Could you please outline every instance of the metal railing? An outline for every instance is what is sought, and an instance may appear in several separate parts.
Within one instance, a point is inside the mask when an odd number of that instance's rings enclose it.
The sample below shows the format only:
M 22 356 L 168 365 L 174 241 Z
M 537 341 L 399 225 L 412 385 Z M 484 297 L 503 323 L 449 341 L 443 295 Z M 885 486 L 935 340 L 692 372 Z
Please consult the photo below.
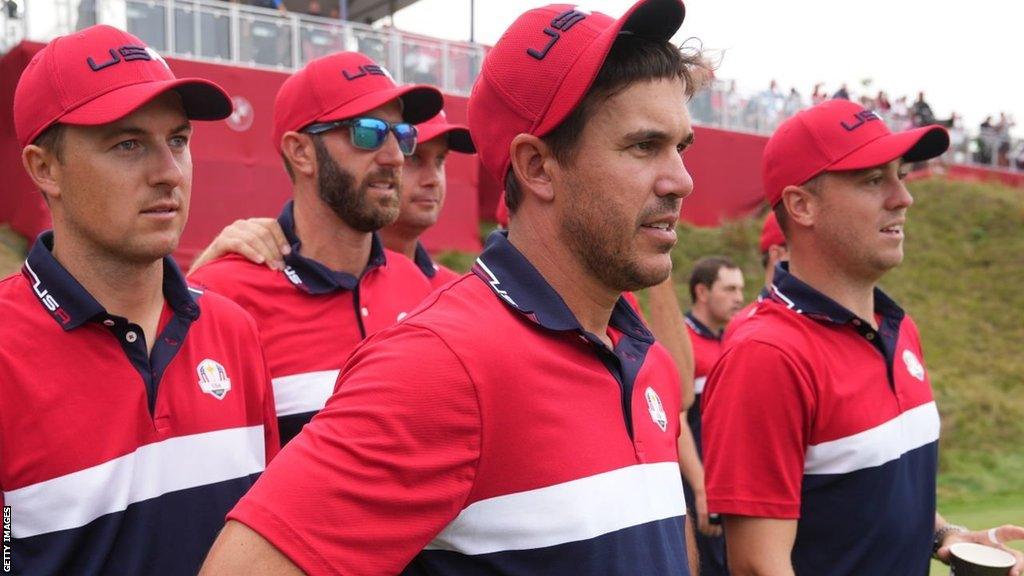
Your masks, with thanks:
M 164 55 L 197 60 L 290 72 L 298 69 L 314 58 L 341 50 L 360 51 L 387 68 L 397 83 L 430 83 L 451 94 L 468 95 L 479 72 L 487 48 L 480 44 L 440 40 L 404 33 L 392 28 L 381 29 L 357 23 L 213 0 L 33 0 L 17 18 L 0 15 L 3 37 L 0 41 L 0 50 L 5 51 L 22 39 L 45 42 L 55 37 L 98 23 L 105 23 L 127 30 Z

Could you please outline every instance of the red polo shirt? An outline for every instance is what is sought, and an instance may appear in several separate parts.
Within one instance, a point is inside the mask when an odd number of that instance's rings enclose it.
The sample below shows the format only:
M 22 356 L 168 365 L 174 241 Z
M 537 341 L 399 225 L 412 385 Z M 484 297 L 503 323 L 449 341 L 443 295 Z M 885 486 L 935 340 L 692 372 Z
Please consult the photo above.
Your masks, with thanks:
M 254 529 L 309 574 L 494 574 L 543 576 L 572 574 L 687 575 L 683 535 L 684 505 L 677 459 L 679 377 L 670 359 L 625 300 L 620 299 L 609 322 L 614 349 L 582 329 L 561 298 L 503 233 L 494 233 L 473 271 L 434 293 L 405 321 L 366 340 L 343 370 L 334 395 L 302 435 L 293 442 L 230 516 Z
M 866 574 L 927 574 L 934 522 L 939 422 L 915 324 L 888 296 L 876 289 L 874 299 L 879 330 L 792 275 L 785 264 L 777 269 L 771 294 L 728 340 L 724 353 L 709 377 L 703 399 L 704 452 L 709 510 L 726 514 L 799 520 L 792 558 L 798 576 L 850 576 Z
M 149 353 L 141 327 L 108 312 L 51 256 L 52 233 L 46 232 L 33 245 L 21 273 L 0 281 L 0 457 L 0 486 L 3 503 L 11 508 L 14 574 L 195 574 L 222 525 L 224 516 L 277 451 L 278 440 L 270 382 L 252 318 L 228 299 L 188 287 L 172 259 L 164 259 L 163 294 L 166 302 L 153 348 Z
M 235 301 L 252 314 L 256 320 L 272 377 L 282 443 L 287 443 L 323 407 L 333 388 L 339 371 L 355 347 L 365 338 L 401 320 L 432 290 L 429 283 L 413 263 L 396 253 L 384 249 L 378 237 L 374 234 L 369 262 L 360 277 L 331 270 L 319 262 L 301 256 L 301 244 L 295 233 L 292 203 L 288 202 L 278 220 L 293 250 L 285 258 L 285 271 L 275 271 L 236 255 L 227 256 L 206 264 L 191 275 L 192 280 Z

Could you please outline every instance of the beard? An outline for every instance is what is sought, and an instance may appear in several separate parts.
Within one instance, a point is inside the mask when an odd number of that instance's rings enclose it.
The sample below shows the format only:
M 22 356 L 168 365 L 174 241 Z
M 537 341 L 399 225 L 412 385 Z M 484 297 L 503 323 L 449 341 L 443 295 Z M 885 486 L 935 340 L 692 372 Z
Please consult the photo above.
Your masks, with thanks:
M 621 222 L 614 214 L 593 202 L 585 191 L 573 191 L 577 209 L 569 211 L 562 220 L 562 225 L 559 229 L 560 242 L 567 247 L 592 275 L 606 286 L 621 292 L 633 291 L 649 287 L 664 281 L 671 272 L 671 267 L 657 267 L 643 266 L 633 248 L 633 238 L 639 222 Z M 663 213 L 668 209 L 680 210 L 678 199 L 670 197 L 658 198 L 657 204 L 643 211 L 640 217 L 642 221 L 650 215 Z
M 354 175 L 343 169 L 331 156 L 323 142 L 318 138 L 313 139 L 318 165 L 317 189 L 319 198 L 344 222 L 353 229 L 363 232 L 373 232 L 392 223 L 398 218 L 400 206 L 397 190 L 400 189 L 401 171 L 393 168 L 379 168 L 368 174 L 357 187 Z M 369 182 L 381 179 L 392 179 L 394 194 L 388 198 L 374 201 L 368 197 Z

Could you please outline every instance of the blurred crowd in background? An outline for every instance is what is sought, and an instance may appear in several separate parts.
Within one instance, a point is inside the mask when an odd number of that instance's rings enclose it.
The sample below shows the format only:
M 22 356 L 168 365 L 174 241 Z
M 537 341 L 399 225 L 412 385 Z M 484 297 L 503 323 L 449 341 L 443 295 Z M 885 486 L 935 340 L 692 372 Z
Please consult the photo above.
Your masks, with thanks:
M 826 90 L 824 83 L 817 83 L 806 97 L 795 86 L 785 92 L 774 79 L 766 89 L 752 94 L 739 92 L 735 80 L 713 79 L 707 89 L 696 95 L 691 103 L 691 113 L 696 121 L 729 129 L 769 134 L 782 122 L 800 110 L 832 98 L 856 101 L 864 107 L 875 111 L 896 131 L 935 124 L 943 125 L 950 130 L 951 146 L 944 159 L 956 163 L 973 163 L 1014 170 L 1024 170 L 1024 140 L 1012 138 L 1011 131 L 1016 124 L 1012 116 L 1004 112 L 988 116 L 974 131 L 964 125 L 962 117 L 954 111 L 949 117 L 937 117 L 923 92 L 919 92 L 913 100 L 905 94 L 892 99 L 885 90 L 871 90 L 871 80 L 861 81 L 861 90 L 857 93 L 844 83 L 834 91 Z

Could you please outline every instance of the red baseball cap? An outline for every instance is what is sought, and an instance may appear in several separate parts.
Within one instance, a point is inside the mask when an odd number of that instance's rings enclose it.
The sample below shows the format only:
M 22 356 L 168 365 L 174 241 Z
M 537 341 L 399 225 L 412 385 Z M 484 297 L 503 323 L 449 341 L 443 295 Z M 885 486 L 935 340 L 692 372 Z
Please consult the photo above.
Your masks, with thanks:
M 448 134 L 448 147 L 454 151 L 467 154 L 474 154 L 476 150 L 467 127 L 463 125 L 448 123 L 443 109 L 435 116 L 417 126 L 419 143 L 425 142 L 442 135 Z
M 770 138 L 763 151 L 762 168 L 765 198 L 773 206 L 778 203 L 786 186 L 802 184 L 823 172 L 858 170 L 878 166 L 900 158 L 908 162 L 917 162 L 937 157 L 947 150 L 950 142 L 948 132 L 942 126 L 928 126 L 893 134 L 876 113 L 848 100 L 833 99 L 801 111 L 781 124 Z
M 773 211 L 769 211 L 762 228 L 759 247 L 762 254 L 767 253 L 770 247 L 777 245 L 785 246 L 788 243 Z
M 279 147 L 283 135 L 290 131 L 298 131 L 313 123 L 347 119 L 377 108 L 395 99 L 401 99 L 403 121 L 416 124 L 429 120 L 443 108 L 443 97 L 436 88 L 424 85 L 397 86 L 389 72 L 365 55 L 355 52 L 339 52 L 312 60 L 303 68 L 288 78 L 281 87 L 275 99 L 273 140 L 275 148 Z
M 542 137 L 558 126 L 580 102 L 597 76 L 617 35 L 626 34 L 668 40 L 681 27 L 685 12 L 682 0 L 639 0 L 619 20 L 598 12 L 588 12 L 571 4 L 556 4 L 534 9 L 522 14 L 506 31 L 486 57 L 468 103 L 468 122 L 483 165 L 499 182 L 503 182 L 510 165 L 510 145 L 515 136 L 522 133 Z
M 74 33 L 54 39 L 33 57 L 23 72 L 16 88 L 13 107 L 16 135 L 22 147 L 30 144 L 46 129 L 56 123 L 90 126 L 108 124 L 126 116 L 168 90 L 173 90 L 180 94 L 187 117 L 196 120 L 218 120 L 228 117 L 232 111 L 231 100 L 224 90 L 214 83 L 200 78 L 176 78 L 164 59 L 135 36 L 108 25 L 96 25 Z

